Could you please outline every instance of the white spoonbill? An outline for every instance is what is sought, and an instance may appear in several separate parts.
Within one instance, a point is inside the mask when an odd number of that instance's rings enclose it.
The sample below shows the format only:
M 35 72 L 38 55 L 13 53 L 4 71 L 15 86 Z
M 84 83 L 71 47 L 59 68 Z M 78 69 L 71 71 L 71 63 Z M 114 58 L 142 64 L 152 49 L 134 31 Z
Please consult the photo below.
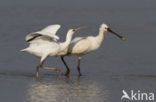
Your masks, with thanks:
M 71 41 L 70 45 L 63 51 L 57 54 L 57 56 L 61 56 L 61 59 L 66 67 L 67 70 L 66 71 L 65 75 L 68 76 L 70 72 L 70 70 L 64 59 L 64 56 L 74 56 L 74 55 L 78 56 L 78 62 L 77 69 L 79 73 L 80 77 L 82 75 L 80 71 L 80 62 L 82 58 L 83 55 L 88 54 L 88 53 L 98 49 L 101 45 L 105 35 L 106 35 L 107 32 L 110 32 L 114 34 L 118 37 L 122 39 L 123 40 L 124 40 L 126 39 L 113 31 L 105 24 L 101 24 L 100 28 L 99 29 L 99 34 L 96 36 L 81 37 L 77 37 Z
M 59 39 L 59 37 L 55 35 L 55 34 L 60 27 L 60 25 L 53 25 L 49 26 L 42 30 L 38 32 L 32 33 L 26 36 L 26 41 L 30 43 L 29 47 L 22 50 L 20 51 L 24 51 L 39 57 L 41 57 L 40 63 L 39 64 L 36 68 L 36 77 L 40 76 L 39 75 L 38 72 L 39 74 L 39 68 L 44 69 L 53 70 L 59 73 L 60 75 L 61 73 L 61 71 L 60 70 L 56 68 L 42 67 L 42 66 L 44 62 L 48 56 L 54 56 L 58 53 L 66 49 L 70 43 L 72 38 L 72 36 L 76 31 L 80 29 L 80 27 L 75 29 L 72 29 L 68 30 L 66 38 L 66 41 L 61 43 L 56 42 L 57 39 Z

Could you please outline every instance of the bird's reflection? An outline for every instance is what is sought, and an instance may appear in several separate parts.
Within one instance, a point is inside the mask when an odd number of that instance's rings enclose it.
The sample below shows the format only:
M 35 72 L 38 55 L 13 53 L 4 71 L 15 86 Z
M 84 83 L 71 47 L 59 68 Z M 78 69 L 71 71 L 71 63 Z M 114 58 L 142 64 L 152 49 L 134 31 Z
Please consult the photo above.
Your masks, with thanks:
M 85 77 L 75 77 L 71 79 L 72 78 L 60 77 L 51 78 L 42 78 L 38 80 L 31 83 L 28 88 L 27 93 L 27 101 L 30 102 L 102 102 L 106 99 L 108 92 L 109 91 L 105 90 L 103 85 L 101 85 L 98 83 L 97 82 Z

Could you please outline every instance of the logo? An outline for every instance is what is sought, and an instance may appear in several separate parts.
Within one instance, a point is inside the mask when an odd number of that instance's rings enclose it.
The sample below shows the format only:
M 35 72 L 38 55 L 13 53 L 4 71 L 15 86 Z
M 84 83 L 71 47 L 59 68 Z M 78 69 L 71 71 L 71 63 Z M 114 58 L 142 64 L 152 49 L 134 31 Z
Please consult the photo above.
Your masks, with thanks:
M 154 99 L 154 93 L 150 92 L 152 93 L 141 92 L 140 90 L 136 91 L 132 90 L 128 93 L 124 90 L 122 90 L 123 96 L 122 94 L 121 100 L 127 99 L 128 100 L 133 100 L 131 101 L 135 100 L 136 101 L 137 100 L 139 101 L 142 100 L 140 101 L 144 100 L 149 101 L 153 101 Z

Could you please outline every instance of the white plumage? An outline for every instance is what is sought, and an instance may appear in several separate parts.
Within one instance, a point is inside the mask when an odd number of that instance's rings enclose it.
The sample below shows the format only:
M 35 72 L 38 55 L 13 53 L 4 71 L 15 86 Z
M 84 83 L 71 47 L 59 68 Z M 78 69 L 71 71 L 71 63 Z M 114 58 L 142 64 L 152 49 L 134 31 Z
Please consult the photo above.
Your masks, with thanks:
M 36 77 L 38 77 L 38 72 L 39 68 L 45 69 L 49 69 L 54 70 L 60 73 L 60 71 L 58 69 L 54 68 L 48 68 L 42 67 L 43 63 L 48 56 L 56 56 L 56 54 L 66 49 L 70 43 L 70 42 L 72 38 L 72 35 L 80 28 L 74 29 L 72 29 L 68 30 L 66 38 L 66 41 L 61 43 L 56 42 L 55 40 L 57 40 L 56 35 L 55 35 L 57 30 L 60 28 L 60 25 L 51 25 L 42 30 L 34 33 L 32 33 L 26 36 L 26 42 L 27 40 L 30 44 L 29 47 L 22 50 L 20 51 L 24 51 L 39 57 L 41 57 L 40 63 L 37 67 L 36 72 Z
M 33 38 L 40 35 L 49 37 L 50 38 L 55 40 L 59 40 L 59 38 L 56 34 L 56 33 L 61 26 L 57 24 L 53 25 L 50 25 L 43 29 L 39 31 L 31 33 L 26 36 L 26 41 L 28 41 Z
M 57 54 L 57 56 L 61 56 L 61 58 L 67 69 L 66 74 L 68 76 L 70 72 L 70 70 L 63 58 L 65 57 L 63 56 L 71 56 L 75 55 L 78 56 L 78 64 L 77 68 L 79 73 L 79 75 L 81 75 L 80 70 L 80 61 L 83 55 L 88 54 L 88 53 L 98 49 L 101 45 L 105 35 L 108 31 L 114 34 L 123 40 L 125 40 L 125 38 L 112 31 L 106 24 L 102 24 L 99 29 L 99 34 L 96 36 L 81 37 L 77 37 L 71 41 L 71 42 L 67 48 L 63 51 Z

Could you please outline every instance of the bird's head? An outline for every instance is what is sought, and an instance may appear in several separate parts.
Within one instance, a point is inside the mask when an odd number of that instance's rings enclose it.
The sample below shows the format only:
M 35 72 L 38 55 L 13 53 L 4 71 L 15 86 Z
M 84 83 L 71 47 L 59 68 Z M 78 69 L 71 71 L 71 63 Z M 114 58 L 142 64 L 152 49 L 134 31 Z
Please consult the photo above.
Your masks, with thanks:
M 80 27 L 72 29 L 70 29 L 69 28 L 68 33 L 73 34 L 77 31 L 83 28 L 86 28 L 86 26 L 80 26 Z
M 122 36 L 113 31 L 105 24 L 101 24 L 100 30 L 102 30 L 104 35 L 106 35 L 107 32 L 110 32 L 118 37 L 122 40 L 126 40 L 125 37 Z

